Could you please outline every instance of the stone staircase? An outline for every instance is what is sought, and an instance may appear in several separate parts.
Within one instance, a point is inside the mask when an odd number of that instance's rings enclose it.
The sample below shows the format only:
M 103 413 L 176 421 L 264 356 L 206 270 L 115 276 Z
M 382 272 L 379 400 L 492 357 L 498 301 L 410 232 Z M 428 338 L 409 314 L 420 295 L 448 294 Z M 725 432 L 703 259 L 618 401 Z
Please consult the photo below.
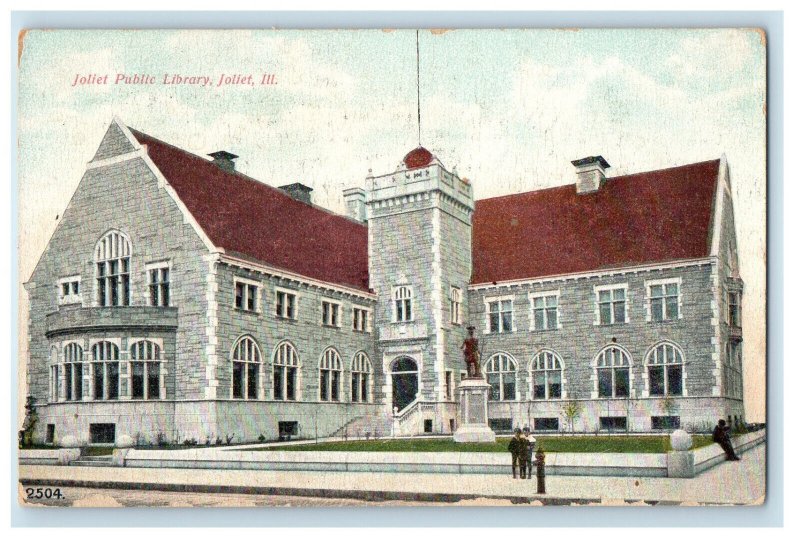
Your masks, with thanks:
M 331 435 L 331 437 L 338 438 L 356 439 L 387 437 L 392 436 L 392 428 L 393 418 L 387 414 L 383 413 L 375 415 L 365 415 L 353 418 Z
M 70 465 L 84 467 L 110 467 L 114 466 L 113 460 L 111 455 L 97 456 L 90 456 L 82 456 L 76 460 L 70 462 Z

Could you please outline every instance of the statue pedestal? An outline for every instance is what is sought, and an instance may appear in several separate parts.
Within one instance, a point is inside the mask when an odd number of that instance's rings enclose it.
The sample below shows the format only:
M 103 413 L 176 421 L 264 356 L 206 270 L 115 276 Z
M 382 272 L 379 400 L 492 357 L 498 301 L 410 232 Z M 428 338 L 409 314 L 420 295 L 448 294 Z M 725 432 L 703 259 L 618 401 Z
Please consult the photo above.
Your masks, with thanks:
M 482 379 L 464 379 L 457 388 L 459 407 L 459 426 L 453 437 L 455 442 L 461 443 L 466 442 L 495 442 L 496 435 L 488 426 L 488 400 L 491 386 Z

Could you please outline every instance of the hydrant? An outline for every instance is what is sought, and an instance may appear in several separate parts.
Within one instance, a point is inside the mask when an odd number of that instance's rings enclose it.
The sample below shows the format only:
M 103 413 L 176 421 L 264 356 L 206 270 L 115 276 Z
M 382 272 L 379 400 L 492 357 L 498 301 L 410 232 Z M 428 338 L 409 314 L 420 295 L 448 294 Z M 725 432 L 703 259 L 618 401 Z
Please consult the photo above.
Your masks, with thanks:
M 540 445 L 537 451 L 535 457 L 536 461 L 537 473 L 537 493 L 543 494 L 546 493 L 545 488 L 545 455 Z

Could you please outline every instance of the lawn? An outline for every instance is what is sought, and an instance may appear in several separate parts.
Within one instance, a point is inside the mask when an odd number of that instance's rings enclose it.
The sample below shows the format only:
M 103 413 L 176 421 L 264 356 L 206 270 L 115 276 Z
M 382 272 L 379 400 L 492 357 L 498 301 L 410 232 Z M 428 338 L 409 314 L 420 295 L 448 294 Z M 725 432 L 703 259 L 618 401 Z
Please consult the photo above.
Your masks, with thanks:
M 450 438 L 438 439 L 425 438 L 419 439 L 398 439 L 326 442 L 313 444 L 275 446 L 241 450 L 263 451 L 268 450 L 295 451 L 361 451 L 384 452 L 491 452 L 506 453 L 510 437 L 499 438 L 495 443 L 456 443 Z M 668 435 L 657 436 L 549 436 L 540 438 L 537 443 L 545 452 L 600 453 L 665 453 L 671 449 Z M 699 448 L 711 444 L 711 437 L 707 435 L 695 435 L 693 439 L 693 448 Z

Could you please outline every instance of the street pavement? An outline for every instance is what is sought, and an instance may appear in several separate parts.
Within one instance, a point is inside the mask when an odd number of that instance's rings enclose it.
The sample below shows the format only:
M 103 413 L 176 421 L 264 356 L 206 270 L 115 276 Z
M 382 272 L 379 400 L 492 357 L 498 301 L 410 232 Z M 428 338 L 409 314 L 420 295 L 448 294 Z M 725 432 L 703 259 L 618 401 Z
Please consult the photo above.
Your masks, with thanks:
M 59 486 L 66 498 L 58 501 L 32 501 L 38 504 L 113 506 L 127 505 L 196 506 L 317 505 L 355 505 L 375 503 L 519 504 L 654 504 L 753 504 L 763 502 L 765 494 L 765 444 L 743 453 L 740 462 L 725 462 L 691 479 L 663 478 L 553 476 L 546 478 L 546 494 L 537 494 L 537 481 L 514 479 L 510 476 L 412 473 L 388 473 L 214 470 L 194 469 L 161 469 L 106 467 L 20 466 L 21 498 L 25 495 L 24 486 Z

